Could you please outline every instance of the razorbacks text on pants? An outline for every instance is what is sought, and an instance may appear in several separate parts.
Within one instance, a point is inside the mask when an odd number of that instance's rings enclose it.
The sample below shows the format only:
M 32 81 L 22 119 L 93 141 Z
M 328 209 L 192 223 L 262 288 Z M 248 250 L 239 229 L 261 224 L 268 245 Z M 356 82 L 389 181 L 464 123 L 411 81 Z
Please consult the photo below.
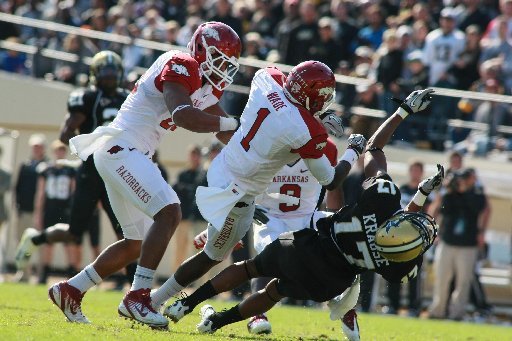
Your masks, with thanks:
M 219 248 L 219 249 L 223 247 L 225 243 L 228 239 L 231 233 L 234 223 L 235 220 L 233 218 L 227 217 L 222 230 L 219 236 L 216 240 L 214 244 L 214 247 Z
M 130 172 L 126 170 L 124 166 L 120 166 L 116 171 L 120 176 L 130 187 L 134 192 L 144 203 L 148 203 L 151 199 L 151 195 L 143 188 Z

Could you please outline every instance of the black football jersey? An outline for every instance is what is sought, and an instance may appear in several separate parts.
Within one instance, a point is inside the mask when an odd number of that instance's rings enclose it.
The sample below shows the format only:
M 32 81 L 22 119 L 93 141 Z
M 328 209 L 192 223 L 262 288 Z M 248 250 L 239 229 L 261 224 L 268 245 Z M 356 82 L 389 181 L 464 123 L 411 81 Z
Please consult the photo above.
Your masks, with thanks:
M 362 184 L 363 190 L 362 194 L 358 201 L 354 204 L 343 208 L 332 217 L 331 236 L 349 264 L 361 272 L 368 270 L 380 273 L 387 281 L 399 282 L 407 278 L 412 278 L 416 276 L 417 266 L 421 264 L 421 257 L 417 260 L 401 263 L 390 262 L 378 253 L 375 243 L 375 235 L 379 226 L 396 213 L 401 210 L 400 200 L 401 196 L 400 190 L 387 173 L 380 176 L 367 178 Z
M 78 113 L 84 114 L 87 118 L 79 128 L 79 133 L 84 134 L 91 133 L 97 126 L 107 125 L 114 120 L 121 106 L 129 94 L 129 90 L 118 88 L 115 95 L 110 96 L 106 94 L 98 88 L 94 87 L 89 87 L 75 90 L 71 93 L 68 99 L 68 112 L 72 115 Z
M 75 168 L 68 166 L 56 166 L 52 164 L 48 164 L 44 163 L 39 165 L 37 170 L 40 176 L 45 178 L 45 196 L 47 200 L 69 201 L 71 195 L 71 181 L 75 178 L 76 172 Z

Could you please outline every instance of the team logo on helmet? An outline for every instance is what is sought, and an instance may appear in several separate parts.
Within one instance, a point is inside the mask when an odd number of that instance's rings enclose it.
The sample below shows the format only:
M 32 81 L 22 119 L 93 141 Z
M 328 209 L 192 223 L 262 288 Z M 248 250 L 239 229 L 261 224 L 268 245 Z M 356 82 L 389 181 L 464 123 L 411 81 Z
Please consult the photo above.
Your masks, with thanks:
M 297 82 L 293 82 L 291 86 L 291 90 L 289 90 L 293 93 L 297 93 L 300 92 L 301 88 L 299 84 Z
M 188 76 L 190 76 L 186 67 L 182 65 L 174 64 L 172 66 L 172 70 L 178 74 Z
M 206 37 L 209 37 L 215 39 L 215 40 L 220 41 L 220 39 L 218 31 L 213 28 L 209 27 L 204 27 L 203 31 L 203 35 Z
M 328 96 L 333 94 L 334 90 L 332 87 L 324 87 L 319 89 L 318 94 L 320 96 Z

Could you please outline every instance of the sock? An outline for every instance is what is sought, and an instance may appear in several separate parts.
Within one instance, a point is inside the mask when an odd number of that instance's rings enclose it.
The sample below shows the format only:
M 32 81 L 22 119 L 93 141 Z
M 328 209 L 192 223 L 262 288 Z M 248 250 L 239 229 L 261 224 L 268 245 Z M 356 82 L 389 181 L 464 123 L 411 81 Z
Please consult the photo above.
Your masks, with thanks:
M 212 297 L 217 295 L 217 293 L 212 285 L 211 281 L 207 281 L 207 282 L 197 289 L 194 293 L 187 297 L 183 299 L 184 304 L 190 308 L 189 311 L 191 311 L 200 303 Z
M 71 278 L 68 282 L 71 286 L 75 287 L 84 293 L 92 287 L 101 283 L 102 279 L 98 274 L 92 265 L 90 264 L 75 276 Z
M 47 242 L 47 238 L 45 230 L 38 235 L 31 238 L 33 239 L 31 239 L 34 244 L 34 245 L 38 246 L 42 244 L 46 244 Z
M 134 291 L 140 289 L 150 289 L 152 286 L 153 279 L 155 271 L 151 269 L 143 267 L 139 265 L 138 265 L 134 276 L 134 280 L 131 287 L 130 291 Z
M 169 299 L 175 295 L 179 292 L 185 288 L 181 285 L 175 280 L 175 278 L 173 274 L 162 286 L 151 295 L 151 299 L 154 306 L 158 306 L 163 304 Z
M 215 330 L 222 328 L 224 326 L 244 320 L 240 313 L 239 309 L 239 305 L 237 305 L 226 311 L 224 311 L 211 315 L 209 319 L 213 322 L 212 328 Z

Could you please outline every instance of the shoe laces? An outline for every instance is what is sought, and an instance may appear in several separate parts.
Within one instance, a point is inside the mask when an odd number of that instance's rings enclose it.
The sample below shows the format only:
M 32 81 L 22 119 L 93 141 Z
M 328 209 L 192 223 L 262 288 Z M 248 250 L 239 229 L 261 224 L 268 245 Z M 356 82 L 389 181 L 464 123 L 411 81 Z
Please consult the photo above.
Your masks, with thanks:
M 136 297 L 130 298 L 130 299 L 139 303 L 144 307 L 145 307 L 150 311 L 154 313 L 158 313 L 157 312 L 153 307 L 151 303 L 151 300 L 150 289 L 148 288 L 144 289 L 134 290 L 131 294 Z

